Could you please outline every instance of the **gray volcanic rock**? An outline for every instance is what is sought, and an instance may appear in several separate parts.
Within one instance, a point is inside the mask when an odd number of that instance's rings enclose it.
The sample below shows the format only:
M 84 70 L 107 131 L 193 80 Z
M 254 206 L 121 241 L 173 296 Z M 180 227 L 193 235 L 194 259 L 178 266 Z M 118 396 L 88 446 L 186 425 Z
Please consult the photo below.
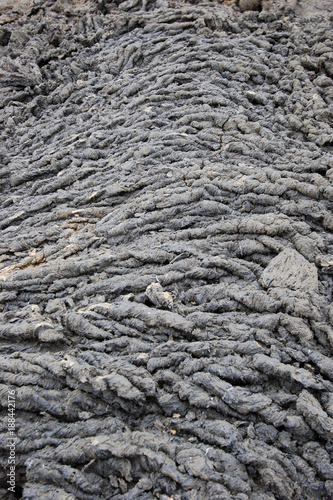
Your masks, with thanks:
M 264 270 L 259 281 L 261 285 L 266 288 L 273 287 L 287 287 L 293 290 L 308 291 L 310 292 L 318 290 L 318 273 L 315 265 L 310 263 L 294 249 L 287 248 L 275 257 Z
M 260 10 L 261 5 L 261 1 L 259 0 L 239 0 L 239 7 L 241 11 L 241 12 L 252 11 L 256 11 Z
M 42 82 L 42 76 L 39 68 L 37 64 L 32 62 L 28 60 L 18 61 L 14 61 L 8 58 L 3 57 L 1 61 L 0 76 L 0 86 L 9 87 L 25 87 L 34 86 Z
M 13 499 L 7 483 L 10 395 L 15 401 L 15 499 L 140 500 L 327 500 L 332 497 L 333 349 L 332 268 L 333 256 L 333 31 L 329 11 L 292 0 L 250 2 L 260 10 L 239 11 L 244 2 L 218 2 L 150 0 L 3 1 L 0 14 L 0 232 L 0 398 L 3 417 L 0 444 L 0 498 Z
M 170 309 L 173 307 L 173 300 L 171 294 L 168 292 L 163 291 L 163 289 L 159 283 L 151 283 L 147 288 L 145 292 L 146 295 L 153 303 L 154 304 L 159 307 L 164 307 Z

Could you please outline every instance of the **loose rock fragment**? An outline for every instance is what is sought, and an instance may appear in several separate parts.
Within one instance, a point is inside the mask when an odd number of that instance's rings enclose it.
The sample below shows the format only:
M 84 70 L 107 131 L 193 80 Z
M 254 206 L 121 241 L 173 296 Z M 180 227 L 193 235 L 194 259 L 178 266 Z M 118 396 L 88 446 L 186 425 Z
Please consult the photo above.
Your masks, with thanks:
M 265 288 L 276 287 L 286 287 L 292 290 L 299 290 L 311 292 L 318 289 L 318 277 L 315 265 L 310 263 L 301 255 L 297 251 L 288 248 L 284 250 L 270 262 L 261 275 L 260 282 Z
M 173 305 L 173 300 L 171 294 L 168 292 L 164 292 L 162 286 L 158 283 L 151 283 L 147 288 L 145 292 L 146 295 L 156 306 L 169 309 L 172 309 Z

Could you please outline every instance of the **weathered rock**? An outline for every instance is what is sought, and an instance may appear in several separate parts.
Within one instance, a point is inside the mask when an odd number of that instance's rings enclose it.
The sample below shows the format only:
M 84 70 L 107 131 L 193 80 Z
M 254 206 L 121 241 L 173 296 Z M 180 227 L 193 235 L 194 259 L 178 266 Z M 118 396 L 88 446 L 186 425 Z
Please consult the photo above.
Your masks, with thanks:
M 318 278 L 316 266 L 310 263 L 301 255 L 296 251 L 290 248 L 287 248 L 274 258 L 265 269 L 260 278 L 260 284 L 266 288 L 275 287 L 286 287 L 292 290 L 308 291 L 310 293 L 318 289 Z
M 241 12 L 252 11 L 256 11 L 260 10 L 261 4 L 261 0 L 239 0 L 239 7 Z
M 145 292 L 146 296 L 152 301 L 152 303 L 159 307 L 170 309 L 172 308 L 173 304 L 173 300 L 171 294 L 168 292 L 163 291 L 163 290 L 162 286 L 158 283 L 151 283 L 147 288 Z
M 263 0 L 259 2 L 220 2 L 145 0 L 66 0 L 52 1 L 2 0 L 0 18 L 0 108 L 0 398 L 3 417 L 0 441 L 0 496 L 7 494 L 9 394 L 15 398 L 16 484 L 15 499 L 133 499 L 318 500 L 331 498 L 333 478 L 329 460 L 332 454 L 333 388 L 332 228 L 333 174 L 332 139 L 332 26 L 326 1 Z
M 0 44 L 1 46 L 5 46 L 8 45 L 11 35 L 11 34 L 10 30 L 4 28 L 0 28 Z

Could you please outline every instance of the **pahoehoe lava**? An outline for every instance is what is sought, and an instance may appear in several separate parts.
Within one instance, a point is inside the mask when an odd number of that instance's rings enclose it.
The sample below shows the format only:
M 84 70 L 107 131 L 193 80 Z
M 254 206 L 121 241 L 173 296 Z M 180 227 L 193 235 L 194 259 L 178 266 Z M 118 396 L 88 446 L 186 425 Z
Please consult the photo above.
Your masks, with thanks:
M 16 8 L 6 6 L 0 13 L 0 161 L 0 387 L 1 403 L 0 498 L 34 500 L 168 500 L 328 500 L 333 498 L 333 307 L 332 303 L 333 267 L 333 14 L 323 10 L 302 15 L 297 1 L 214 2 L 159 0 L 57 0 L 18 0 Z M 8 491 L 8 391 L 15 391 L 15 492 Z

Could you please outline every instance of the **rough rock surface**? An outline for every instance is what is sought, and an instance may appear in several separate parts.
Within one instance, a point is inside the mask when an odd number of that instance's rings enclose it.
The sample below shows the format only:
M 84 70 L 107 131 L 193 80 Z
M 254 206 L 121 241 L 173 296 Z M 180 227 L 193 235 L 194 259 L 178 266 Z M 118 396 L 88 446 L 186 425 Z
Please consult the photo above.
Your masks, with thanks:
M 9 1 L 0 16 L 0 99 L 1 113 L 0 150 L 0 292 L 1 498 L 75 500 L 129 499 L 219 500 L 316 500 L 333 498 L 333 308 L 332 304 L 333 242 L 333 19 L 327 11 L 308 10 L 304 17 L 297 2 L 259 2 L 258 10 L 240 10 L 237 2 L 211 3 L 144 0 L 74 2 L 37 0 L 11 10 Z M 7 491 L 8 451 L 8 390 L 15 390 L 16 496 Z
M 295 250 L 291 248 L 287 248 L 270 261 L 269 265 L 264 270 L 259 281 L 262 286 L 266 288 L 273 287 L 286 287 L 293 290 L 313 292 L 314 291 L 318 291 L 318 278 L 316 266 L 310 263 L 300 254 Z

